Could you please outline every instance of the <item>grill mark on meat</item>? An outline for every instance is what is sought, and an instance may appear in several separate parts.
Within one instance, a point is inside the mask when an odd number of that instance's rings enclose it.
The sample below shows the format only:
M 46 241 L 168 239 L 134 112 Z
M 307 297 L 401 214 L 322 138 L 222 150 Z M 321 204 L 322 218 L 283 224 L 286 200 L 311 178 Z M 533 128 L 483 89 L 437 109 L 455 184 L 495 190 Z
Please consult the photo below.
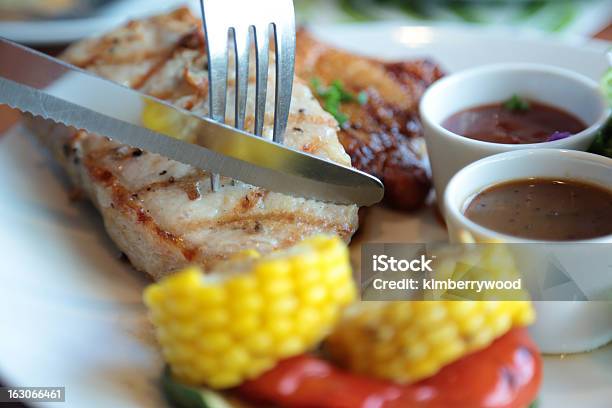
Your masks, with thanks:
M 183 77 L 186 83 L 191 86 L 196 93 L 197 99 L 202 95 L 206 95 L 209 89 L 208 84 L 208 79 L 204 77 L 200 78 L 196 78 L 195 76 L 191 74 L 189 67 L 184 67 L 183 72 Z M 195 101 L 192 101 L 192 107 L 195 103 Z
M 244 229 L 247 224 L 258 221 L 263 225 L 278 223 L 280 224 L 287 223 L 300 224 L 311 227 L 314 229 L 329 230 L 335 231 L 340 237 L 345 238 L 349 237 L 352 232 L 350 225 L 336 223 L 332 221 L 327 222 L 317 217 L 310 217 L 306 215 L 298 215 L 285 211 L 280 210 L 264 213 L 239 213 L 233 212 L 210 220 L 204 219 L 188 223 L 182 226 L 186 233 L 192 232 L 202 228 L 206 228 L 219 227 L 237 229 Z
M 190 32 L 182 36 L 179 40 L 177 44 L 178 46 L 186 48 L 195 50 L 199 50 L 203 49 L 205 45 L 205 41 L 204 34 L 201 27 L 196 27 Z
M 399 62 L 385 63 L 384 66 L 386 70 L 396 78 L 396 79 L 405 84 L 412 84 L 416 81 L 421 88 L 421 92 L 427 87 L 444 75 L 439 66 L 430 60 L 425 59 L 423 60 L 417 60 L 406 62 Z
M 312 153 L 316 151 L 319 147 L 318 143 L 305 143 L 301 148 L 301 150 L 308 153 Z
M 183 188 L 189 200 L 193 201 L 201 198 L 200 185 L 199 181 L 195 181 L 197 182 L 186 183 L 186 184 Z
M 138 193 L 132 193 L 123 185 L 119 181 L 111 171 L 97 164 L 90 155 L 84 161 L 84 165 L 93 179 L 110 189 L 111 193 L 111 207 L 117 211 L 130 212 L 134 214 L 139 223 L 143 224 L 148 228 L 154 231 L 157 236 L 167 244 L 176 247 L 183 255 L 188 262 L 194 260 L 198 252 L 198 248 L 193 248 L 187 245 L 183 238 L 179 235 L 166 230 L 159 226 L 152 217 L 148 214 L 146 209 L 139 202 L 138 198 Z
M 185 101 L 182 107 L 187 110 L 191 110 L 195 107 L 194 106 L 201 102 L 203 98 L 202 96 L 203 94 L 202 95 L 198 95 L 191 98 Z
M 337 127 L 337 121 L 326 116 L 314 115 L 307 114 L 303 112 L 299 113 L 290 113 L 288 117 L 288 122 L 295 126 L 289 129 L 290 130 L 300 133 L 304 132 L 303 125 L 313 125 L 322 126 Z M 245 128 L 252 128 L 254 124 L 255 118 L 254 114 L 247 114 L 245 117 Z M 269 123 L 273 121 L 273 113 L 265 113 L 265 122 Z
M 133 82 L 132 87 L 135 89 L 139 89 L 153 76 L 158 72 L 182 49 L 194 49 L 193 45 L 197 46 L 199 40 L 198 29 L 195 30 L 186 34 L 179 38 L 175 45 L 167 52 L 161 55 L 160 59 L 156 64 L 137 80 Z M 203 48 L 203 41 L 202 46 Z
M 156 52 L 152 52 L 144 53 L 140 55 L 136 56 L 132 56 L 125 58 L 119 58 L 115 56 L 109 56 L 107 57 L 103 55 L 105 52 L 112 51 L 112 47 L 110 50 L 108 48 L 104 49 L 105 48 L 98 50 L 98 53 L 94 54 L 89 58 L 87 60 L 76 63 L 75 65 L 82 69 L 86 69 L 91 67 L 95 64 L 105 63 L 110 64 L 118 64 L 116 65 L 139 63 L 149 60 L 151 60 L 164 55 L 164 53 Z
M 139 188 L 131 196 L 135 198 L 144 193 L 166 188 L 171 185 L 174 185 L 185 192 L 189 199 L 193 201 L 201 197 L 201 193 L 199 184 L 201 180 L 207 174 L 203 171 L 198 170 L 195 174 L 190 174 L 180 177 L 171 176 L 164 180 L 149 183 Z M 136 160 L 146 152 L 139 149 L 134 149 L 123 145 L 119 146 L 97 151 L 93 154 L 90 154 L 90 161 L 102 162 L 106 159 L 111 159 L 115 161 L 122 161 L 124 165 L 131 160 Z M 108 170 L 101 167 L 94 167 L 92 177 L 98 181 L 106 184 L 113 178 L 113 174 Z M 167 174 L 167 169 L 157 174 L 160 176 Z
M 144 52 L 139 55 L 131 55 L 126 58 L 118 58 L 113 52 L 115 47 L 119 45 L 120 38 L 115 37 L 102 37 L 89 57 L 82 61 L 73 61 L 73 64 L 83 69 L 89 68 L 95 64 L 105 63 L 110 64 L 131 64 L 143 62 L 163 55 L 163 52 L 155 51 Z M 134 23 L 134 21 L 132 21 L 127 24 Z
M 134 89 L 138 89 L 142 87 L 152 76 L 164 67 L 174 54 L 176 47 L 170 52 L 166 53 L 162 55 L 158 61 L 144 74 L 137 79 L 134 80 L 131 85 Z
M 160 52 L 155 49 L 151 50 L 141 51 L 137 54 L 131 54 L 124 58 L 119 58 L 113 51 L 118 47 L 122 45 L 122 41 L 127 42 L 141 40 L 138 36 L 138 28 L 143 26 L 144 22 L 137 20 L 130 20 L 125 24 L 124 29 L 131 34 L 126 37 L 118 37 L 117 33 L 113 32 L 99 38 L 93 49 L 89 50 L 90 54 L 84 61 L 73 61 L 73 64 L 83 69 L 90 67 L 94 64 L 106 63 L 107 64 L 136 64 L 159 57 L 163 57 L 164 51 Z M 166 18 L 181 21 L 193 22 L 193 30 L 194 34 L 190 36 L 191 32 L 182 37 L 176 44 L 189 48 L 197 47 L 199 39 L 197 31 L 200 31 L 199 35 L 203 41 L 203 32 L 201 32 L 201 24 L 191 13 L 187 8 L 179 8 L 161 18 Z
M 114 175 L 109 170 L 99 167 L 90 167 L 90 174 L 93 179 L 107 186 L 111 184 L 114 179 Z
M 331 120 L 324 116 L 316 115 L 311 115 L 303 113 L 297 113 L 299 114 L 291 113 L 289 117 L 290 122 L 300 128 L 302 128 L 298 125 L 310 124 L 317 125 L 324 125 L 333 127 L 337 126 L 336 120 Z M 273 114 L 268 114 L 266 119 L 273 120 Z
M 168 177 L 167 179 L 150 183 L 143 186 L 138 189 L 135 194 L 142 194 L 146 192 L 154 192 L 159 189 L 163 189 L 172 185 L 179 189 L 183 190 L 191 201 L 195 200 L 201 197 L 202 192 L 200 188 L 200 183 L 206 175 L 206 173 L 202 171 L 197 171 L 196 174 L 189 174 L 182 177 Z M 158 174 L 158 176 L 163 176 L 167 174 L 166 169 Z
M 246 212 L 252 209 L 258 205 L 267 194 L 267 191 L 259 188 L 254 188 L 256 189 L 251 190 L 239 201 L 238 205 L 234 208 L 234 212 Z

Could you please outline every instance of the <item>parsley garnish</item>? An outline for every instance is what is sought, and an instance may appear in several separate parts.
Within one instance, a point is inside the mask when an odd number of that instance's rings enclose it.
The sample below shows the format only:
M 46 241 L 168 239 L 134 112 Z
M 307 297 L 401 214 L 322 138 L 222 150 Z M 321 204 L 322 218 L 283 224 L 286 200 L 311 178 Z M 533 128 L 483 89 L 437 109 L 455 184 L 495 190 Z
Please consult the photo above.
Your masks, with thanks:
M 515 93 L 511 98 L 505 101 L 503 105 L 505 109 L 512 111 L 524 111 L 528 110 L 530 106 L 528 101 Z
M 356 95 L 347 91 L 339 80 L 332 81 L 330 85 L 326 87 L 323 86 L 318 78 L 313 78 L 311 81 L 311 86 L 314 91 L 323 101 L 323 108 L 333 116 L 342 127 L 349 118 L 340 109 L 342 103 L 356 102 L 363 106 L 368 100 L 367 92 L 363 91 Z

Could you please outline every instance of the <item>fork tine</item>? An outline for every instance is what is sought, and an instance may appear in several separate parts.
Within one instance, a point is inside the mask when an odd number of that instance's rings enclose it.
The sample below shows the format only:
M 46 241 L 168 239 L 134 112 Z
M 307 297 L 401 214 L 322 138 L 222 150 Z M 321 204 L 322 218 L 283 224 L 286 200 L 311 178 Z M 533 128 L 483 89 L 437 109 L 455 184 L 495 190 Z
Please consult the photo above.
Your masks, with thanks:
M 276 72 L 275 107 L 274 120 L 274 141 L 278 143 L 283 143 L 284 134 L 286 127 L 289 114 L 294 71 L 295 39 L 295 19 L 293 1 L 282 1 L 278 3 L 278 13 L 284 17 L 273 23 L 275 36 Z
M 210 116 L 213 120 L 225 123 L 227 85 L 227 68 L 228 64 L 227 57 L 227 30 L 226 33 L 226 38 L 222 39 L 214 36 L 207 36 L 208 63 L 209 91 Z M 220 186 L 220 177 L 218 173 L 211 176 L 211 187 L 212 191 L 218 191 Z
M 209 114 L 212 119 L 225 124 L 227 84 L 228 50 L 228 27 L 221 25 L 219 20 L 214 18 L 215 9 L 208 9 L 215 6 L 215 2 L 209 2 L 202 0 L 200 2 L 206 39 L 206 44 L 208 64 L 209 94 Z M 211 187 L 212 191 L 218 191 L 220 183 L 220 178 L 218 174 L 212 174 L 211 179 Z M 206 18 L 209 10 L 212 18 Z
M 214 120 L 225 123 L 227 89 L 228 47 L 228 40 L 233 42 L 235 58 L 235 115 L 234 126 L 240 129 L 245 129 L 249 76 L 249 64 L 251 40 L 251 28 L 256 50 L 256 85 L 254 134 L 262 135 L 264 126 L 267 91 L 270 41 L 270 27 L 273 27 L 275 46 L 275 70 L 276 74 L 273 141 L 282 143 L 289 116 L 294 69 L 295 47 L 295 14 L 292 0 L 268 0 L 265 7 L 250 0 L 200 0 L 206 40 L 208 59 L 210 117 Z M 211 178 L 212 191 L 217 191 L 219 187 L 219 175 L 213 174 Z M 227 11 L 239 13 L 233 24 L 227 18 Z M 274 17 L 270 18 L 266 15 L 273 10 Z
M 227 54 L 227 38 L 221 38 L 218 36 L 208 35 L 206 40 L 208 57 L 209 95 L 210 111 L 210 115 L 213 120 L 224 123 L 225 121 L 227 82 L 228 52 Z
M 244 129 L 245 123 L 247 96 L 249 77 L 250 30 L 247 26 L 246 29 L 234 28 L 232 30 L 234 34 L 235 66 L 236 75 L 235 106 L 235 127 L 239 129 Z
M 260 137 L 263 132 L 267 92 L 269 56 L 269 40 L 270 36 L 269 32 L 270 24 L 261 24 L 254 27 L 255 29 L 256 65 L 256 90 L 255 113 L 255 122 L 254 133 Z
M 295 31 L 286 30 L 274 23 L 274 40 L 276 48 L 276 88 L 274 104 L 274 141 L 277 143 L 283 143 L 291 101 L 291 90 L 293 82 L 293 76 L 295 44 Z

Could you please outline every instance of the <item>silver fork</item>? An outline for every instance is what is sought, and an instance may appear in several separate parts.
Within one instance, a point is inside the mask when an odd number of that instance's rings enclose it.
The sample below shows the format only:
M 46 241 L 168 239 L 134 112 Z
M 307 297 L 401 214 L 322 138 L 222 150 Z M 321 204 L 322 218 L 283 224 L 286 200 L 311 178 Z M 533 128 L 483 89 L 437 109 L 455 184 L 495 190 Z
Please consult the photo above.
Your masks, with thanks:
M 274 142 L 282 143 L 288 119 L 294 71 L 295 51 L 295 14 L 292 0 L 200 0 L 206 40 L 208 59 L 209 93 L 210 117 L 214 120 L 224 123 L 226 110 L 228 58 L 228 40 L 234 49 L 236 85 L 235 90 L 235 128 L 244 129 L 245 121 L 249 72 L 249 57 L 252 37 L 255 43 L 256 67 L 255 134 L 261 136 L 264 123 L 268 75 L 270 30 L 274 32 L 275 54 L 275 101 L 273 135 Z M 213 174 L 211 180 L 213 192 L 219 189 L 219 174 Z

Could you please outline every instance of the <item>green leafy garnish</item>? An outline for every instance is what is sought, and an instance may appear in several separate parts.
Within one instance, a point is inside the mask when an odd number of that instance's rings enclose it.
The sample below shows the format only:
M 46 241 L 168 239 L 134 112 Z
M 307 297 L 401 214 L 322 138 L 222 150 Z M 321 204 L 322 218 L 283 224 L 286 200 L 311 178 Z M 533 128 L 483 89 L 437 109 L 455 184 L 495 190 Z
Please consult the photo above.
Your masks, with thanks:
M 528 101 L 515 93 L 511 98 L 505 101 L 503 105 L 505 109 L 512 111 L 524 111 L 528 110 L 530 106 Z
M 535 399 L 529 406 L 529 408 L 537 408 L 539 405 L 538 399 Z
M 335 80 L 327 87 L 323 86 L 318 78 L 313 78 L 311 81 L 311 86 L 313 90 L 323 101 L 323 108 L 333 116 L 342 127 L 349 118 L 340 110 L 342 103 L 359 103 L 361 106 L 367 103 L 368 97 L 366 92 L 362 91 L 356 95 L 347 91 L 339 80 Z
M 222 396 L 216 392 L 205 388 L 186 385 L 176 381 L 172 376 L 169 367 L 165 367 L 162 378 L 162 385 L 165 396 L 173 405 L 182 408 L 231 408 L 230 404 Z

